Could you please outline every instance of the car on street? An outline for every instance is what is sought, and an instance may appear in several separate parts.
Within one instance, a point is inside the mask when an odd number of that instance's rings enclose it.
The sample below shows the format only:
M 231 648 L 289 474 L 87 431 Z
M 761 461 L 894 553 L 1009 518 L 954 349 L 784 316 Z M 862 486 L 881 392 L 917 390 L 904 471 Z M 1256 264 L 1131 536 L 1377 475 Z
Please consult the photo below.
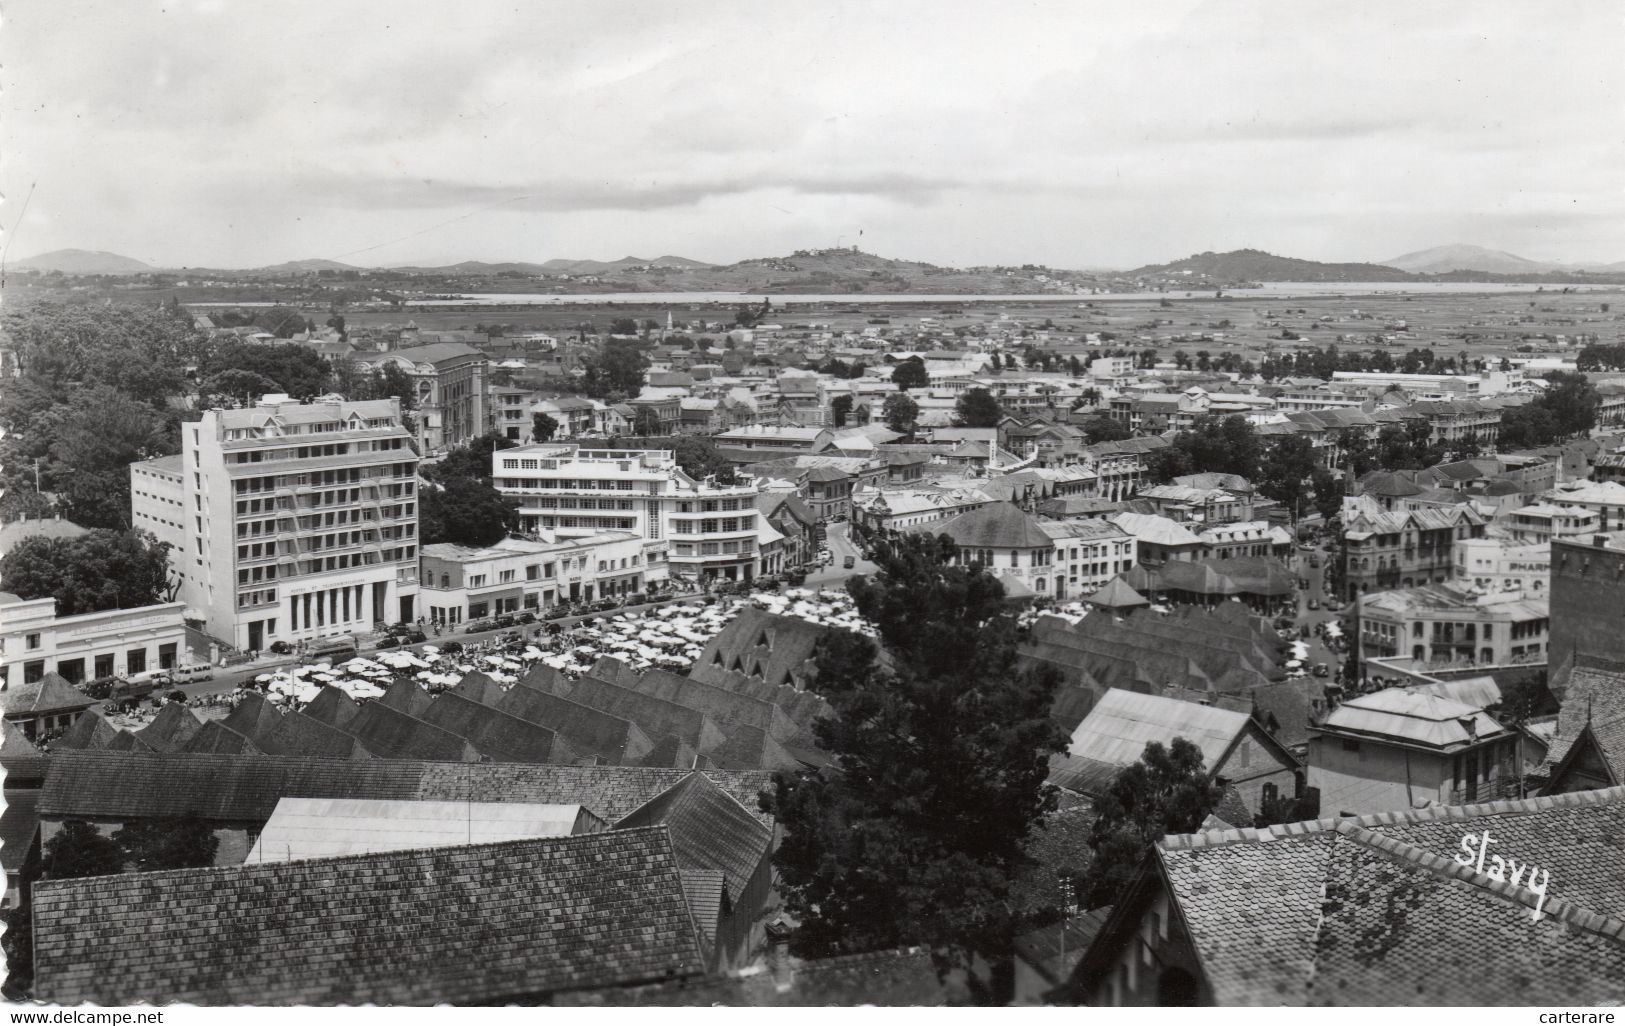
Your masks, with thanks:
M 1318 599 L 1311 598 L 1308 603 L 1308 608 L 1312 610 L 1317 610 L 1320 608 L 1321 604 Z
M 853 569 L 855 566 L 855 557 L 852 555 L 848 555 L 844 558 L 843 565 L 844 569 Z

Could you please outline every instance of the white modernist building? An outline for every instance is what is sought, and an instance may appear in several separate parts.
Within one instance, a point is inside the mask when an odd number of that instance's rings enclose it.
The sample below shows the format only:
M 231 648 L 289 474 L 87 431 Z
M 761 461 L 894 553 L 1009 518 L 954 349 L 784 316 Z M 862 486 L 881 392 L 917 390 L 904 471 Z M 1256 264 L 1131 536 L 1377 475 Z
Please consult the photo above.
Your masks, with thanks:
M 251 408 L 206 411 L 200 422 L 182 425 L 183 453 L 131 465 L 133 523 L 174 546 L 170 560 L 181 581 L 180 601 L 205 619 L 207 633 L 241 650 L 263 649 L 275 640 L 301 641 L 369 630 L 375 622 L 409 621 L 418 616 L 417 457 L 396 399 L 353 402 L 334 399 L 303 403 L 272 394 Z
M 584 448 L 574 444 L 538 444 L 493 452 L 493 475 L 497 491 L 518 501 L 524 531 L 555 534 L 560 539 L 579 538 L 607 531 L 630 532 L 643 540 L 646 551 L 645 563 L 665 561 L 672 576 L 750 579 L 756 574 L 759 521 L 755 503 L 759 488 L 757 480 L 741 473 L 732 483 L 719 483 L 713 478 L 695 480 L 678 467 L 671 450 L 609 450 Z

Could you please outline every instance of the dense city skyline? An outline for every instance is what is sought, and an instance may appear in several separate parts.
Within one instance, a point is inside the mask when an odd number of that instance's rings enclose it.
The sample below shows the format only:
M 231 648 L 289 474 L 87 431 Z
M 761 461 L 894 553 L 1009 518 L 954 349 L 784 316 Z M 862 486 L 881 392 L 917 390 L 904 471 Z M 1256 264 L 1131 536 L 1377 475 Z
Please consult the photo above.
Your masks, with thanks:
M 1625 144 L 1606 127 L 1625 90 L 1617 60 L 1625 24 L 1603 4 L 1550 12 L 1511 4 L 1475 6 L 1469 32 L 1450 8 L 1229 5 L 1028 5 L 989 21 L 982 9 L 838 4 L 771 12 L 729 3 L 677 10 L 647 4 L 459 5 L 456 21 L 374 4 L 231 7 L 217 2 L 108 4 L 23 1 L 10 6 L 4 51 L 7 152 L 0 223 L 9 233 L 28 204 L 9 259 L 66 247 L 116 252 L 162 266 L 248 267 L 322 257 L 364 266 L 672 254 L 718 263 L 854 242 L 881 255 L 959 266 L 1005 262 L 1123 268 L 1247 246 L 1322 261 L 1380 261 L 1411 250 L 1465 241 L 1544 261 L 1625 260 L 1625 199 L 1615 175 Z

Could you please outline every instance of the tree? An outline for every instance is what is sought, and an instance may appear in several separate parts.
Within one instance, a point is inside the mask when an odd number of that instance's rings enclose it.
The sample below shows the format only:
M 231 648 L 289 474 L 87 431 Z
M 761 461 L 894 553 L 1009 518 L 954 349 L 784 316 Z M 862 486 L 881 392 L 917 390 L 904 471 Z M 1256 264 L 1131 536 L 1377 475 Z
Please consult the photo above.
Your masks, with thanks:
M 1094 804 L 1096 819 L 1091 829 L 1090 846 L 1095 854 L 1078 889 L 1082 905 L 1091 909 L 1113 903 L 1133 881 L 1153 844 L 1167 834 L 1194 833 L 1220 800 L 1222 791 L 1204 768 L 1202 750 L 1183 737 L 1176 737 L 1166 749 L 1160 742 L 1149 742 L 1139 761 L 1124 769 Z
M 338 332 L 340 341 L 348 341 L 348 335 L 346 329 L 346 320 L 343 314 L 334 313 L 325 323 L 326 327 L 332 328 Z
M 923 360 L 917 357 L 911 357 L 895 366 L 890 380 L 902 391 L 906 391 L 912 388 L 923 388 L 929 386 L 929 376 L 926 370 Z
M 260 344 L 229 341 L 214 344 L 206 349 L 198 365 L 199 378 L 206 381 L 223 371 L 231 370 L 250 371 L 273 381 L 278 387 L 273 390 L 301 400 L 328 393 L 333 390 L 332 366 L 318 353 L 302 345 L 292 343 Z
M 478 548 L 493 546 L 519 527 L 518 501 L 501 496 L 488 482 L 469 477 L 456 477 L 421 489 L 419 508 L 421 544 L 426 545 L 447 542 Z
M 533 442 L 547 442 L 553 438 L 561 426 L 559 422 L 547 413 L 538 411 L 533 413 L 532 420 L 533 425 L 531 434 Z
M 263 310 L 255 315 L 255 323 L 269 333 L 279 338 L 289 338 L 306 330 L 308 319 L 300 311 L 287 307 L 277 306 Z
M 215 373 L 199 386 L 199 407 L 209 408 L 220 404 L 220 400 L 228 400 L 235 406 L 248 406 L 264 395 L 280 392 L 278 384 L 265 376 L 254 371 L 232 368 Z
M 1323 519 L 1328 520 L 1338 515 L 1342 507 L 1343 491 L 1341 479 L 1326 468 L 1317 466 L 1311 476 L 1311 485 L 1315 510 Z
M 887 396 L 883 405 L 882 414 L 884 421 L 891 430 L 910 435 L 919 412 L 918 405 L 903 392 L 899 392 Z
M 77 537 L 29 537 L 18 542 L 0 561 L 0 577 L 7 590 L 26 600 L 50 597 L 57 599 L 57 616 L 65 617 L 114 609 L 130 609 L 172 600 L 175 588 L 169 581 L 168 559 L 170 547 L 145 531 L 119 531 L 99 529 Z
M 677 439 L 672 448 L 674 459 L 686 475 L 699 481 L 714 476 L 718 484 L 732 484 L 738 481 L 734 465 L 722 455 L 715 443 L 710 438 L 688 434 Z
M 88 823 L 76 820 L 69 822 L 42 847 L 41 875 L 47 879 L 74 879 L 117 874 L 123 872 L 125 860 L 123 851 L 113 840 L 103 835 Z
M 979 428 L 996 427 L 1003 416 L 1004 412 L 992 394 L 985 388 L 973 388 L 961 393 L 955 404 L 956 423 L 960 426 Z
M 1280 502 L 1296 517 L 1302 513 L 1301 505 L 1309 496 L 1310 480 L 1317 466 L 1312 445 L 1306 437 L 1301 435 L 1282 435 L 1273 439 L 1259 464 L 1257 487 L 1260 494 Z
M 805 958 L 917 944 L 928 946 L 939 969 L 966 969 L 979 999 L 996 1000 L 991 980 L 975 975 L 982 965 L 1008 966 L 1018 925 L 1011 894 L 1030 830 L 1054 804 L 1053 791 L 1044 785 L 1048 757 L 1066 742 L 1048 716 L 1056 677 L 1017 669 L 1017 629 L 998 580 L 977 566 L 955 565 L 956 548 L 950 538 L 916 534 L 877 543 L 874 578 L 856 578 L 848 585 L 861 614 L 876 626 L 887 657 L 882 664 L 876 644 L 856 635 L 830 637 L 817 651 L 815 690 L 829 701 L 834 714 L 814 727 L 821 747 L 836 759 L 836 772 L 780 771 L 762 805 L 786 830 L 775 859 L 787 908 L 800 921 L 791 948 Z
M 583 384 L 588 395 L 599 399 L 636 397 L 642 389 L 649 361 L 636 339 L 609 338 L 603 341 L 597 350 L 584 360 Z
M 1146 464 L 1153 480 L 1161 484 L 1185 474 L 1210 472 L 1234 474 L 1253 481 L 1258 478 L 1260 446 L 1255 430 L 1241 415 L 1231 415 L 1221 419 L 1210 416 L 1198 418 L 1191 430 L 1179 432 L 1165 448 L 1151 453 Z
M 658 435 L 662 430 L 659 415 L 651 406 L 640 406 L 635 412 L 632 424 L 633 433 L 643 436 Z
M 75 384 L 89 388 L 104 386 L 161 411 L 167 411 L 171 399 L 186 391 L 186 367 L 198 359 L 203 338 L 184 311 L 133 306 L 46 302 L 17 305 L 9 304 L 3 320 L 4 332 L 16 353 L 22 376 L 17 382 L 8 380 L 5 392 L 11 393 L 20 380 L 38 384 L 58 400 Z M 7 430 L 19 430 L 17 425 L 7 422 Z M 9 422 L 9 414 L 0 413 L 0 418 Z
M 212 826 L 195 814 L 131 821 L 113 834 L 112 841 L 122 849 L 127 867 L 135 871 L 153 871 L 209 867 L 214 864 L 218 841 Z
M 845 426 L 850 415 L 854 404 L 854 397 L 849 393 L 842 393 L 834 398 L 831 403 L 831 410 L 834 426 L 838 428 Z
M 492 431 L 476 437 L 465 445 L 457 447 L 437 462 L 423 465 L 421 469 L 422 476 L 429 480 L 444 483 L 461 478 L 473 479 L 489 485 L 493 478 L 493 452 L 515 447 L 517 443 Z
M 43 488 L 56 491 L 65 516 L 83 527 L 127 528 L 131 523 L 129 464 L 178 451 L 178 438 L 169 431 L 162 417 L 145 404 L 106 386 L 73 392 L 56 416 L 41 476 Z
M 1079 427 L 1084 431 L 1087 443 L 1091 445 L 1109 441 L 1125 440 L 1133 436 L 1131 429 L 1122 423 L 1104 416 L 1096 416 L 1088 419 Z

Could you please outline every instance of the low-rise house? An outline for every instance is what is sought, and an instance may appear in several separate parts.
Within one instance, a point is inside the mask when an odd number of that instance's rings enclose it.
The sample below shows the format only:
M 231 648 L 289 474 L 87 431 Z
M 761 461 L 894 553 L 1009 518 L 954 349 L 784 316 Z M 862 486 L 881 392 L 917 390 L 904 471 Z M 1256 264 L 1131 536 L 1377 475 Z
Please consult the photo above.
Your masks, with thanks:
M 1539 543 L 1549 544 L 1553 538 L 1573 538 L 1595 534 L 1602 530 L 1601 517 L 1595 510 L 1579 506 L 1548 503 L 1536 503 L 1513 509 L 1497 520 L 1497 524 L 1513 541 L 1524 544 Z
M 1548 589 L 1551 566 L 1549 542 L 1531 543 L 1517 542 L 1505 537 L 1485 537 L 1458 540 L 1454 546 L 1454 582 L 1488 593 L 1519 592 L 1535 596 L 1545 595 Z
M 57 599 L 48 597 L 25 601 L 13 594 L 0 591 L 0 691 L 21 684 L 36 684 L 48 674 L 58 674 L 70 684 L 116 675 L 130 675 L 192 663 L 193 657 L 187 643 L 183 603 L 171 602 L 126 609 L 112 609 L 63 617 L 56 615 Z
M 1279 1005 L 1581 1005 L 1625 1002 L 1625 944 L 1619 937 L 1625 916 L 1625 893 L 1614 883 L 1625 871 L 1625 787 L 1569 795 L 1471 806 L 1396 810 L 1370 816 L 1169 836 L 1156 843 L 1146 871 L 1120 896 L 1073 978 L 1053 999 L 1100 1006 Z M 1463 952 L 1472 952 L 1471 971 L 1459 963 Z
M 80 713 L 96 703 L 83 692 L 75 688 L 58 673 L 50 672 L 35 680 L 9 683 L 0 691 L 0 705 L 5 721 L 19 730 L 30 741 L 69 729 Z
M 1250 816 L 1264 812 L 1265 805 L 1283 797 L 1298 797 L 1302 791 L 1302 767 L 1298 760 L 1247 713 L 1172 698 L 1109 689 L 1074 731 L 1066 754 L 1052 757 L 1048 782 L 1083 796 L 1096 797 L 1105 793 L 1122 770 L 1138 762 L 1151 741 L 1168 748 L 1176 738 L 1183 738 L 1201 749 L 1205 772 L 1223 787 L 1236 789 Z
M 1572 482 L 1562 485 L 1546 493 L 1545 497 L 1553 502 L 1566 506 L 1576 506 L 1595 511 L 1600 517 L 1596 530 L 1606 532 L 1625 530 L 1625 484 L 1612 481 L 1600 482 Z
M 1521 777 L 1517 760 L 1518 732 L 1501 725 L 1482 708 L 1416 689 L 1392 688 L 1347 700 L 1310 731 L 1308 785 L 1319 790 L 1322 810 L 1328 814 L 1351 815 L 1416 808 L 1421 804 L 1457 805 L 1520 796 Z
M 523 610 L 541 610 L 566 601 L 572 603 L 641 592 L 652 582 L 666 579 L 666 565 L 658 546 L 651 546 L 632 532 L 606 531 L 584 537 L 549 541 L 507 538 L 488 548 L 474 548 L 448 543 L 425 546 L 420 552 L 421 600 L 431 621 L 453 626 L 472 620 Z
M 1352 602 L 1365 592 L 1446 582 L 1453 574 L 1455 542 L 1485 536 L 1485 519 L 1469 506 L 1399 512 L 1381 512 L 1363 496 L 1345 503 L 1341 552 L 1346 597 Z
M 1135 540 L 1124 531 L 1106 519 L 1084 520 L 1036 520 L 1036 527 L 1053 539 L 1055 548 L 1053 586 L 1050 593 L 1057 600 L 1092 595 L 1133 566 L 1135 558 Z

